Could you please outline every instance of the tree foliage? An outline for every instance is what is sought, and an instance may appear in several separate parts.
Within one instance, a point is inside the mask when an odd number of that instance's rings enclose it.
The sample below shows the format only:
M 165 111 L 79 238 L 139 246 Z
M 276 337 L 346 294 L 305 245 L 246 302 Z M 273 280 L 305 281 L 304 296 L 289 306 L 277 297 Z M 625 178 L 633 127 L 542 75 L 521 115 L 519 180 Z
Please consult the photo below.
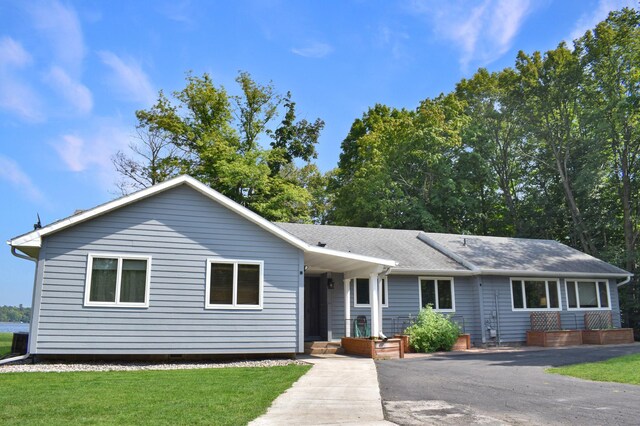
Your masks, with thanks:
M 344 225 L 555 239 L 611 262 L 637 275 L 640 205 L 640 12 L 628 8 L 614 12 L 570 46 L 563 42 L 547 52 L 518 53 L 513 67 L 493 72 L 481 68 L 469 78 L 460 81 L 451 92 L 423 100 L 413 110 L 376 104 L 355 120 L 342 143 L 338 168 L 324 174 L 312 163 L 323 121 L 299 120 L 291 93 L 280 95 L 271 83 L 261 86 L 246 72 L 237 76 L 239 94 L 231 95 L 208 76 L 188 75 L 185 88 L 167 97 L 162 91 L 153 107 L 137 112 L 141 143 L 133 147 L 134 159 L 120 152 L 113 162 L 132 188 L 143 187 L 186 172 L 270 220 L 325 223 Z M 640 326 L 640 290 L 636 279 L 621 291 L 623 312 Z
M 311 186 L 300 184 L 301 175 L 312 169 L 311 161 L 317 157 L 315 146 L 325 122 L 317 118 L 312 124 L 306 120 L 297 120 L 295 106 L 290 93 L 283 96 L 277 94 L 272 84 L 262 85 L 254 81 L 248 73 L 242 72 L 235 78 L 241 93 L 237 95 L 229 95 L 224 87 L 215 85 L 208 73 L 201 76 L 187 75 L 186 86 L 169 97 L 160 91 L 157 102 L 149 109 L 137 111 L 138 129 L 141 135 L 141 144 L 131 146 L 134 158 L 119 152 L 114 159 L 115 168 L 125 177 L 124 189 L 145 187 L 181 174 L 189 174 L 237 202 L 271 220 L 282 221 L 309 222 L 318 215 L 317 186 L 317 179 Z M 282 111 L 285 115 L 279 124 L 274 121 Z M 297 162 L 303 162 L 302 170 L 298 170 Z
M 0 322 L 21 322 L 26 323 L 30 322 L 31 312 L 31 308 L 26 308 L 21 305 L 19 306 L 9 306 L 5 305 L 0 307 Z
M 602 258 L 637 274 L 640 202 L 640 13 L 632 8 L 615 12 L 569 46 L 563 42 L 548 52 L 518 53 L 514 67 L 492 72 L 480 68 L 472 77 L 459 81 L 452 93 L 425 100 L 414 110 L 396 109 L 377 104 L 355 121 L 343 142 L 339 164 L 329 182 L 329 198 L 334 203 L 327 217 L 333 224 L 555 239 Z M 621 291 L 623 312 L 640 326 L 640 290 L 636 279 Z

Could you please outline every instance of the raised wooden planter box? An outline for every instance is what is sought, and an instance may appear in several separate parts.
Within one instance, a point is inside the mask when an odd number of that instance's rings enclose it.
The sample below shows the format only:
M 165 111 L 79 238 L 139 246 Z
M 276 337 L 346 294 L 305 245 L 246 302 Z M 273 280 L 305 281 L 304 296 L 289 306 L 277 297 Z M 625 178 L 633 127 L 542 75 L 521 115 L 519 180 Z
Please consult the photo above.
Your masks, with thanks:
M 553 347 L 578 345 L 582 344 L 582 330 L 554 330 L 552 331 L 527 331 L 527 338 L 526 342 L 527 346 L 534 346 Z
M 410 336 L 406 334 L 402 334 L 398 335 L 395 335 L 394 338 L 401 339 L 403 344 L 404 352 L 405 353 L 413 353 L 414 351 L 412 347 L 411 349 L 410 342 Z
M 459 336 L 457 340 L 451 350 L 454 351 L 462 351 L 467 350 L 471 348 L 470 334 L 464 334 Z M 407 353 L 411 353 L 415 352 L 410 345 L 410 335 L 396 335 L 393 337 L 403 340 L 404 352 Z
M 471 348 L 470 335 L 471 334 L 463 334 L 458 337 L 458 338 L 451 350 L 454 351 L 462 351 L 467 350 Z
M 582 343 L 585 344 L 603 345 L 612 344 L 617 344 L 634 343 L 634 338 L 633 329 L 629 328 L 622 328 L 618 329 L 588 330 L 582 330 Z
M 347 354 L 359 355 L 375 359 L 391 359 L 404 358 L 404 346 L 401 338 L 392 338 L 385 341 L 362 338 L 343 337 L 341 340 L 341 345 Z

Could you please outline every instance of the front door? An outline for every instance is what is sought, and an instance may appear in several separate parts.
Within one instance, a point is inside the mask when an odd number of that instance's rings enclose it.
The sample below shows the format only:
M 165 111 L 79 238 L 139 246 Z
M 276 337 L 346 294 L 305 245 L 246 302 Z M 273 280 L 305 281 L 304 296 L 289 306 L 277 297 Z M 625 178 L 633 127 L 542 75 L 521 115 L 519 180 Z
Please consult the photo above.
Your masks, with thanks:
M 304 313 L 305 341 L 322 340 L 321 313 L 321 290 L 320 279 L 316 277 L 305 277 L 305 287 L 304 292 L 305 296 Z

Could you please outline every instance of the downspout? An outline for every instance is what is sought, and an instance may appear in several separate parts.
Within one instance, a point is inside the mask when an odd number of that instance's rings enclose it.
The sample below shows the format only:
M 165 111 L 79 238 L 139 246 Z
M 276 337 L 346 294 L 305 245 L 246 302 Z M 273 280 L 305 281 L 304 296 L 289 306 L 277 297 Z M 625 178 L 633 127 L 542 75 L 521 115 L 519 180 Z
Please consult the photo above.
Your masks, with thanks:
M 620 287 L 630 282 L 632 275 L 628 275 L 626 279 L 619 283 L 617 283 L 617 287 Z
M 31 357 L 31 354 L 24 354 L 26 355 L 21 355 L 0 360 L 0 365 L 8 364 L 14 362 L 25 360 Z
M 27 344 L 27 354 L 22 355 L 5 359 L 0 361 L 0 365 L 10 363 L 16 361 L 26 360 L 31 357 L 28 346 Z M 38 259 L 32 257 L 27 255 L 18 253 L 15 247 L 11 245 L 11 254 L 16 257 L 21 259 L 28 260 L 32 261 L 37 264 Z M 31 314 L 30 323 L 33 319 L 33 305 Z M 35 287 L 34 291 L 35 294 Z M 35 286 L 35 282 L 34 285 Z
M 482 345 L 486 344 L 485 318 L 484 309 L 484 303 L 483 286 L 482 277 L 478 275 L 477 280 L 478 288 L 479 308 L 481 336 Z
M 11 252 L 13 256 L 23 259 L 28 260 L 35 262 L 37 262 L 37 259 L 27 255 L 21 254 L 17 252 L 15 247 L 11 246 Z

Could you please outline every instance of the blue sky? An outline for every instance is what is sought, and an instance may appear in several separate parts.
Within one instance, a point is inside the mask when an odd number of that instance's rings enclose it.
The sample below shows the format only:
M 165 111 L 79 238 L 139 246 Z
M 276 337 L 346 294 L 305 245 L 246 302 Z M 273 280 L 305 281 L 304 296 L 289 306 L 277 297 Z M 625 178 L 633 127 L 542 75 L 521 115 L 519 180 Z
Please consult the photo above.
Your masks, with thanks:
M 318 146 L 320 169 L 329 170 L 337 164 L 341 142 L 354 119 L 376 103 L 413 109 L 420 100 L 453 90 L 455 83 L 483 66 L 495 71 L 513 65 L 517 51 L 551 50 L 562 40 L 570 41 L 607 16 L 608 11 L 637 4 L 633 1 L 618 0 L 350 1 L 190 1 L 186 0 L 130 1 L 22 1 L 0 0 L 0 200 L 0 234 L 5 240 L 31 230 L 38 212 L 45 224 L 114 198 L 116 177 L 110 159 L 116 151 L 126 149 L 134 134 L 135 110 L 151 106 L 160 88 L 168 92 L 183 88 L 185 72 L 210 73 L 215 82 L 235 92 L 234 79 L 239 70 L 248 71 L 260 83 L 272 82 L 280 92 L 292 91 L 300 118 L 321 118 L 327 123 Z M 0 305 L 31 305 L 34 264 L 11 256 L 8 246 L 0 252 Z

